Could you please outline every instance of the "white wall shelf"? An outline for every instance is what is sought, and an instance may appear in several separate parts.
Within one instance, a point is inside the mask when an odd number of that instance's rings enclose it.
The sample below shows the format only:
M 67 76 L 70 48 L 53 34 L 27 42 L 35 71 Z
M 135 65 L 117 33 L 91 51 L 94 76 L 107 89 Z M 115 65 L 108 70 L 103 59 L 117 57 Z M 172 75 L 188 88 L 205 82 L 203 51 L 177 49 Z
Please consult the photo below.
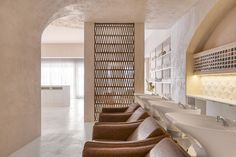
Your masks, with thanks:
M 156 72 L 167 70 L 171 70 L 173 68 L 171 67 L 167 67 L 165 68 L 153 70 Z
M 170 36 L 169 38 L 155 48 L 150 54 L 150 62 L 149 81 L 154 83 L 155 85 L 155 94 L 161 95 L 162 96 L 171 97 L 171 69 L 172 71 L 171 62 L 171 41 Z

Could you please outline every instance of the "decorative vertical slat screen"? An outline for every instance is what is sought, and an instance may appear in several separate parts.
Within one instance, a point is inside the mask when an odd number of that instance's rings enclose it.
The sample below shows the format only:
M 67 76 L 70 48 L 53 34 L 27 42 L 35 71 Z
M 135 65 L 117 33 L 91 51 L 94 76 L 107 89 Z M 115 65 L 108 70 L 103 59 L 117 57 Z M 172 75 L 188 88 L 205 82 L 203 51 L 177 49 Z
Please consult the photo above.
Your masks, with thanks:
M 133 23 L 122 24 L 124 23 L 96 23 L 94 28 L 95 34 L 95 46 L 94 44 L 95 52 L 95 87 L 95 120 L 98 120 L 98 116 L 101 111 L 103 107 L 110 107 L 114 108 L 119 107 L 127 107 L 130 103 L 134 102 L 134 69 L 135 61 L 134 63 L 135 55 L 135 42 L 134 44 L 135 36 L 135 29 Z
M 211 74 L 216 73 L 223 73 L 236 72 L 236 42 L 229 44 L 224 46 L 212 49 L 198 53 L 194 55 L 194 70 L 195 74 L 202 74 L 207 73 Z

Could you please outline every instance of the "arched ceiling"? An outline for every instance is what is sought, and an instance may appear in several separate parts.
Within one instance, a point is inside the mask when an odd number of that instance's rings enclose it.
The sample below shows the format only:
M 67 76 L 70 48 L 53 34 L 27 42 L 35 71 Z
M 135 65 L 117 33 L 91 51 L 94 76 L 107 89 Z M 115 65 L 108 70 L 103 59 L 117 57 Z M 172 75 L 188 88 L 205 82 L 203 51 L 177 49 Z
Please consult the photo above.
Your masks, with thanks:
M 187 52 L 191 54 L 193 53 L 197 53 L 203 50 L 204 45 L 207 41 L 209 38 L 209 37 L 215 29 L 216 27 L 229 11 L 236 6 L 236 0 L 219 0 L 218 2 L 208 14 L 205 18 L 201 23 L 194 35 L 189 45 Z
M 146 35 L 151 34 L 152 30 L 162 29 L 168 29 L 195 4 L 199 0 L 78 0 L 77 4 L 70 5 L 60 10 L 50 19 L 50 23 L 43 33 L 42 38 L 42 43 L 83 43 L 83 23 L 86 22 L 138 22 L 145 23 L 146 28 L 149 31 L 146 31 Z
M 58 19 L 56 18 L 70 15 L 70 18 L 63 18 L 54 24 L 58 25 L 59 24 L 74 27 L 76 26 L 78 21 L 85 22 L 145 22 L 147 28 L 154 29 L 164 29 L 169 28 L 199 0 L 78 0 L 78 3 L 67 7 L 62 9 L 56 14 L 54 16 L 51 20 Z

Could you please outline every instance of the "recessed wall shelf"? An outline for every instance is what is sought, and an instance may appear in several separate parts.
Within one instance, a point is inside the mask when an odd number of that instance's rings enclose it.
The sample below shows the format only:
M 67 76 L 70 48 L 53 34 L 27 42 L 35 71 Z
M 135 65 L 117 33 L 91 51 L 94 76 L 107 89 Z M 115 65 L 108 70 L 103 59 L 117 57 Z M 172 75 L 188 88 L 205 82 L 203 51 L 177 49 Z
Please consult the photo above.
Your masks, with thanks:
M 197 74 L 205 74 L 224 73 L 231 73 L 236 72 L 236 42 L 235 42 L 223 46 L 212 49 L 198 53 L 194 55 L 194 73 Z

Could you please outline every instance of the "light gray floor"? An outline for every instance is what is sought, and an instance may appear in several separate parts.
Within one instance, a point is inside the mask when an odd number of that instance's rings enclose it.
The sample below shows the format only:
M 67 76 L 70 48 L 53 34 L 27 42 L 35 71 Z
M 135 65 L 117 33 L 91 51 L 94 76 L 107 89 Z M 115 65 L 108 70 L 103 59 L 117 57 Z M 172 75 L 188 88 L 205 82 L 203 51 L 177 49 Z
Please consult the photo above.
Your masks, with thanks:
M 42 107 L 42 136 L 19 150 L 11 155 L 9 157 L 81 157 L 82 155 L 83 146 L 85 141 L 91 139 L 92 129 L 93 123 L 84 123 L 83 114 L 84 108 L 83 99 L 73 99 L 69 107 Z

